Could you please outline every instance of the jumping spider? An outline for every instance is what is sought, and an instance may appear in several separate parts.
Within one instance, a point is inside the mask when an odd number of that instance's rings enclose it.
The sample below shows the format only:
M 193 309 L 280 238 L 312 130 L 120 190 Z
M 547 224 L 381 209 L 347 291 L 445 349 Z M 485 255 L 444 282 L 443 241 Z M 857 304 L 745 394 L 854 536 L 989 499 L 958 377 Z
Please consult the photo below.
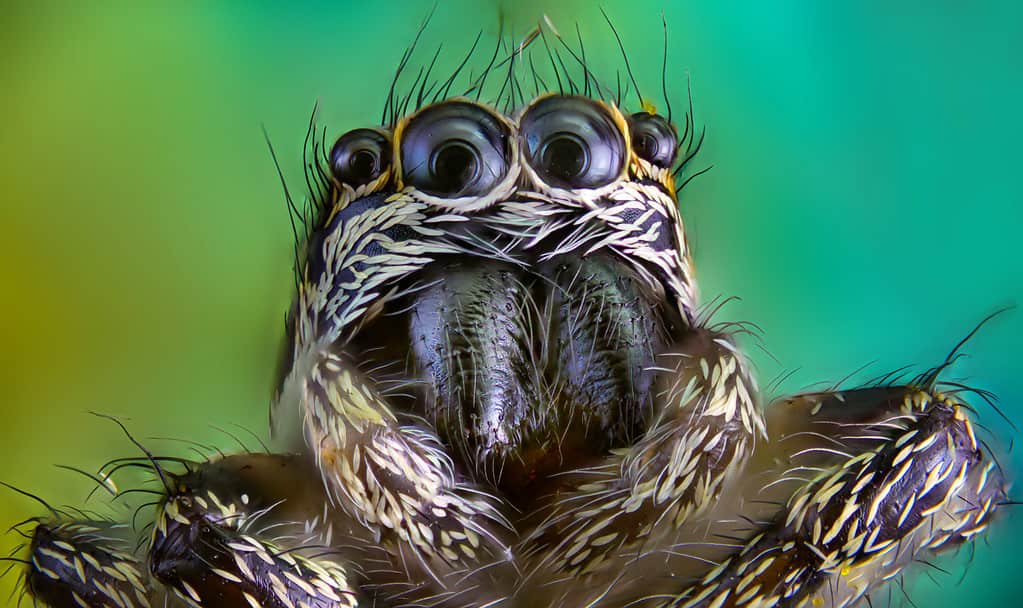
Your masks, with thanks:
M 763 412 L 756 381 L 735 337 L 745 325 L 713 322 L 698 301 L 690 250 L 678 205 L 682 173 L 700 145 L 690 111 L 679 127 L 644 101 L 627 113 L 621 93 L 599 83 L 581 51 L 538 29 L 526 43 L 541 40 L 553 67 L 544 77 L 519 48 L 501 60 L 498 50 L 462 94 L 451 94 L 461 71 L 436 82 L 427 75 L 408 94 L 390 93 L 381 126 L 347 131 L 328 150 L 311 127 L 307 142 L 311 206 L 291 209 L 297 228 L 296 288 L 272 411 L 274 433 L 289 448 L 283 453 L 240 453 L 197 463 L 145 455 L 162 486 L 155 520 L 140 552 L 132 550 L 132 534 L 107 521 L 74 521 L 61 510 L 33 521 L 24 581 L 31 596 L 54 607 L 193 605 L 202 607 L 453 606 L 843 606 L 855 604 L 922 556 L 969 540 L 984 530 L 1005 492 L 1005 479 L 977 440 L 960 391 L 939 381 L 944 364 L 906 381 L 789 396 Z M 492 105 L 479 101 L 495 80 L 501 86 Z

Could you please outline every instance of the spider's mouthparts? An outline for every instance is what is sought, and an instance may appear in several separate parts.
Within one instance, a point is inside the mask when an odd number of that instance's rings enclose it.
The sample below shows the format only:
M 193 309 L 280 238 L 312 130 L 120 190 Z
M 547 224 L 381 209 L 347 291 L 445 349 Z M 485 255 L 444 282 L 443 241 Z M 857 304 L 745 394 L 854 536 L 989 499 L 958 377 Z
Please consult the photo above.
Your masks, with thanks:
M 610 449 L 623 447 L 643 431 L 654 409 L 654 369 L 657 357 L 679 333 L 682 321 L 653 299 L 625 265 L 611 256 L 600 255 L 582 259 L 562 257 L 529 268 L 469 257 L 441 261 L 415 277 L 424 287 L 393 307 L 399 313 L 385 313 L 356 337 L 364 367 L 380 387 L 405 380 L 401 388 L 386 391 L 402 408 L 429 420 L 465 472 L 496 484 L 505 495 L 521 497 L 523 489 L 558 472 L 592 464 Z

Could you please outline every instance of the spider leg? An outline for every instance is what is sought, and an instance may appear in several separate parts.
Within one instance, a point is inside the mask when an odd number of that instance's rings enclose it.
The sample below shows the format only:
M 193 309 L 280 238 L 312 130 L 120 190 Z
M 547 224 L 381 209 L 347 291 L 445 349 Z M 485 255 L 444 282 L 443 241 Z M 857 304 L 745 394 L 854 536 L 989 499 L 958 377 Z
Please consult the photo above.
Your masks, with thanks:
M 32 598 L 54 608 L 151 608 L 176 606 L 242 608 L 258 606 L 269 608 L 355 608 L 366 596 L 356 590 L 377 559 L 364 528 L 329 506 L 315 468 L 300 456 L 244 453 L 187 465 L 184 474 L 158 469 L 167 494 L 161 499 L 148 543 L 148 561 L 136 554 L 141 544 L 130 526 L 103 521 L 71 521 L 63 511 L 53 510 L 53 518 L 32 520 L 29 551 L 24 574 L 25 587 Z
M 468 479 L 459 475 L 435 433 L 422 425 L 401 424 L 377 389 L 340 355 L 327 354 L 312 368 L 305 385 L 305 434 L 333 503 L 380 537 L 396 570 L 402 570 L 407 590 L 395 586 L 396 594 L 412 593 L 439 602 L 447 593 L 456 599 L 462 589 L 490 585 L 492 579 L 511 579 L 505 569 L 514 567 L 507 544 L 499 535 L 508 525 L 498 509 L 499 500 L 477 489 Z
M 138 559 L 131 550 L 133 536 L 127 526 L 104 521 L 76 521 L 56 519 L 35 521 L 23 576 L 25 589 L 33 599 L 53 608 L 146 608 L 157 605 L 158 596 Z
M 851 606 L 904 570 L 908 565 L 934 551 L 962 544 L 987 528 L 998 502 L 1005 499 L 1005 481 L 990 455 L 978 443 L 964 404 L 955 397 L 915 386 L 881 387 L 801 395 L 777 403 L 771 417 L 786 455 L 770 457 L 797 474 L 777 473 L 777 479 L 793 478 L 782 509 L 758 527 L 739 549 L 678 596 L 658 604 L 664 606 Z M 769 496 L 776 490 L 765 487 L 761 495 Z
M 555 601 L 583 606 L 597 598 L 616 604 L 607 597 L 630 596 L 638 592 L 631 581 L 642 581 L 643 560 L 654 560 L 659 564 L 654 571 L 664 571 L 664 561 L 692 568 L 692 559 L 675 551 L 680 534 L 717 502 L 752 452 L 757 437 L 765 438 L 764 423 L 756 403 L 757 389 L 744 357 L 729 335 L 704 328 L 693 328 L 663 359 L 656 409 L 645 433 L 627 449 L 613 451 L 602 465 L 577 472 L 557 500 L 552 513 L 529 540 L 526 550 L 538 556 L 533 565 L 533 575 L 545 578 L 555 594 L 562 583 L 578 592 L 578 577 L 600 572 L 613 573 L 591 588 L 592 598 L 560 597 Z
M 366 599 L 357 589 L 363 574 L 355 565 L 363 562 L 369 539 L 360 538 L 361 527 L 334 513 L 326 502 L 316 471 L 299 456 L 264 454 L 237 454 L 204 463 L 169 479 L 169 492 L 159 507 L 150 543 L 148 567 L 154 579 L 173 591 L 185 604 L 198 608 L 306 607 L 313 608 L 356 608 Z

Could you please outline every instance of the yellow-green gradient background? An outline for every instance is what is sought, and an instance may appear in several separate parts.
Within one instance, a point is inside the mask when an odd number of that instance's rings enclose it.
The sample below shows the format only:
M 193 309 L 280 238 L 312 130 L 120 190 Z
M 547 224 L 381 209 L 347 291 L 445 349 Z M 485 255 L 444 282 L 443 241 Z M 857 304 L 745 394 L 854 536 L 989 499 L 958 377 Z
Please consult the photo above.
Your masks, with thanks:
M 52 463 L 92 468 L 109 458 L 136 453 L 111 424 L 87 415 L 90 409 L 124 416 L 140 437 L 170 436 L 231 447 L 215 426 L 239 425 L 264 432 L 271 377 L 290 285 L 290 228 L 259 125 L 271 133 L 294 189 L 300 191 L 300 149 L 309 112 L 317 98 L 330 134 L 377 121 L 392 69 L 429 5 L 421 2 L 338 2 L 290 6 L 266 3 L 38 3 L 4 2 L 0 23 L 0 477 L 59 504 L 81 504 L 90 483 Z M 695 245 L 704 296 L 739 295 L 723 315 L 758 322 L 778 363 L 754 351 L 764 383 L 787 369 L 801 368 L 782 388 L 793 391 L 820 380 L 834 381 L 873 361 L 864 378 L 909 363 L 933 365 L 980 317 L 1023 296 L 1021 162 L 1023 90 L 1023 12 L 1017 3 L 909 2 L 777 3 L 758 8 L 736 4 L 607 0 L 604 4 L 624 36 L 646 96 L 658 93 L 662 9 L 670 25 L 669 86 L 679 112 L 690 75 L 699 119 L 709 131 L 698 165 L 716 167 L 685 190 L 682 205 Z M 966 555 L 937 561 L 952 574 L 909 577 L 905 587 L 918 606 L 1010 605 L 1018 598 L 1023 513 L 1009 507 L 966 568 Z M 1023 422 L 1023 383 L 1019 358 L 1023 313 L 1015 310 L 983 329 L 953 373 L 999 393 L 1008 416 Z M 545 11 L 563 32 L 578 20 L 595 66 L 619 67 L 612 39 L 594 3 L 585 0 L 529 1 L 505 6 L 507 24 L 521 35 Z M 498 4 L 441 0 L 419 56 L 423 63 L 441 41 L 449 64 L 466 51 L 476 31 L 497 32 Z M 41 513 L 40 506 L 0 488 L 0 525 Z M 979 415 L 1003 453 L 1014 433 L 982 402 Z M 146 439 L 160 452 L 187 453 L 188 446 Z M 1018 454 L 1003 458 L 1009 470 L 1022 471 Z M 9 534 L 0 541 L 0 552 L 12 548 L 18 539 Z

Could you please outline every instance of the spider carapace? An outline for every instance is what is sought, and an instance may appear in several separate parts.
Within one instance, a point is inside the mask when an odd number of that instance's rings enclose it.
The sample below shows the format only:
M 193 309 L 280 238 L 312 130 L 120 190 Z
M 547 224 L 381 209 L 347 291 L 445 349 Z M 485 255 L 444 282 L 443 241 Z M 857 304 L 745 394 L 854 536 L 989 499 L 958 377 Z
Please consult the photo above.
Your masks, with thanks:
M 736 337 L 750 330 L 744 323 L 718 323 L 699 305 L 692 258 L 677 200 L 700 142 L 691 112 L 658 114 L 630 77 L 606 86 L 580 49 L 542 28 L 516 49 L 483 54 L 485 70 L 464 70 L 474 52 L 447 78 L 420 72 L 408 93 L 392 87 L 380 126 L 354 129 L 326 143 L 312 126 L 307 140 L 310 204 L 302 211 L 288 199 L 297 238 L 296 285 L 270 421 L 282 451 L 228 455 L 197 463 L 146 455 L 162 491 L 152 527 L 138 533 L 106 521 L 86 521 L 57 510 L 26 525 L 25 589 L 35 599 L 54 607 L 224 606 L 233 608 L 585 606 L 844 606 L 859 603 L 917 559 L 966 542 L 984 530 L 1007 489 L 1005 479 L 977 440 L 961 392 L 940 382 L 941 365 L 910 380 L 791 396 L 761 409 L 758 387 Z

